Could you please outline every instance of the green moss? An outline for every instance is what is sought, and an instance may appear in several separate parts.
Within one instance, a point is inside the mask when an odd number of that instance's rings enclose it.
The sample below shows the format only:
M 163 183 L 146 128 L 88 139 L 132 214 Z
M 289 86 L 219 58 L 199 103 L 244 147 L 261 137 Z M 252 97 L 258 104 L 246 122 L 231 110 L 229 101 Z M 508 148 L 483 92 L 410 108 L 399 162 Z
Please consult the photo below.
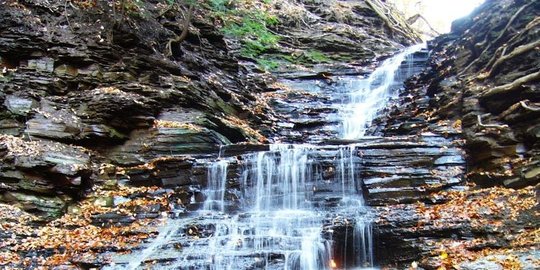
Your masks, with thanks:
M 242 44 L 240 55 L 244 57 L 257 58 L 266 51 L 275 47 L 281 38 L 270 31 L 269 27 L 279 23 L 277 17 L 260 10 L 245 10 L 235 9 L 233 5 L 234 1 L 224 0 L 208 0 L 208 7 L 214 12 L 214 16 L 219 18 L 223 23 L 221 30 L 224 35 L 240 40 Z M 268 4 L 271 1 L 263 1 Z
M 271 59 L 266 59 L 262 58 L 264 59 L 258 59 L 257 62 L 258 65 L 265 70 L 270 71 L 277 69 L 279 67 L 279 63 L 277 60 Z
M 276 46 L 279 40 L 279 37 L 268 30 L 267 24 L 256 19 L 257 15 L 253 18 L 249 17 L 243 17 L 242 23 L 230 23 L 221 29 L 225 35 L 239 39 L 242 43 L 241 55 L 245 57 L 251 57 L 253 58 L 258 56 L 264 52 Z
M 304 55 L 307 60 L 314 63 L 330 63 L 331 61 L 332 60 L 323 53 L 323 52 L 316 50 L 310 50 L 306 52 L 305 51 Z

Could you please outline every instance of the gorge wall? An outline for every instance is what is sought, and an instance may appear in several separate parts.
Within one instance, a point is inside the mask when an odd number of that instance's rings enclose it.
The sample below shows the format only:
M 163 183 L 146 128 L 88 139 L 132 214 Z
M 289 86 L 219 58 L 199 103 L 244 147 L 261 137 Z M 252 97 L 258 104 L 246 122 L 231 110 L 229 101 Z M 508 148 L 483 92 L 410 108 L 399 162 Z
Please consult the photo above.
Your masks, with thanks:
M 418 91 L 430 98 L 427 108 L 420 108 L 400 120 L 408 118 L 425 119 L 434 123 L 440 120 L 451 120 L 454 126 L 463 130 L 468 157 L 468 179 L 482 186 L 502 185 L 518 188 L 537 184 L 540 180 L 538 173 L 538 102 L 539 40 L 538 25 L 539 5 L 534 1 L 487 1 L 468 17 L 455 21 L 451 33 L 439 37 L 430 43 L 433 50 L 429 69 L 417 79 Z M 398 133 L 415 133 L 412 129 L 406 127 L 408 123 L 398 123 L 390 133 L 402 128 Z M 407 104 L 411 107 L 415 102 Z

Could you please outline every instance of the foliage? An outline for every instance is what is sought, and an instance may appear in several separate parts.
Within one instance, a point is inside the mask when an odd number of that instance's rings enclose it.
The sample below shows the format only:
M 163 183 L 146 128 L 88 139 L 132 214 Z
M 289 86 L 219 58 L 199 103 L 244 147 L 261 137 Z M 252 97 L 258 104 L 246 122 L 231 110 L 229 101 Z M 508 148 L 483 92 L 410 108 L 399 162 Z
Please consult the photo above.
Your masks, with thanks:
M 410 230 L 440 230 L 449 228 L 458 224 L 466 224 L 471 227 L 473 231 L 494 233 L 489 237 L 479 237 L 459 239 L 446 239 L 430 240 L 429 245 L 438 248 L 432 251 L 431 257 L 436 258 L 435 262 L 439 263 L 439 269 L 458 269 L 460 263 L 474 261 L 489 255 L 504 255 L 500 261 L 495 261 L 506 269 L 521 269 L 518 261 L 513 259 L 514 252 L 528 250 L 536 246 L 540 240 L 539 228 L 532 227 L 524 227 L 514 232 L 507 232 L 508 228 L 515 228 L 520 224 L 530 219 L 530 215 L 535 213 L 536 201 L 536 193 L 533 186 L 518 190 L 497 187 L 482 189 L 467 191 L 443 191 L 433 195 L 435 199 L 445 198 L 445 203 L 433 205 L 418 203 L 414 206 L 418 217 L 418 225 Z M 504 248 L 493 250 L 489 248 L 497 241 L 504 241 L 508 243 Z M 498 233 L 507 231 L 504 235 Z
M 94 189 L 94 197 L 86 199 L 75 206 L 71 206 L 69 213 L 58 219 L 44 225 L 36 226 L 38 219 L 34 216 L 24 212 L 11 205 L 0 204 L 0 230 L 9 232 L 13 237 L 3 238 L 0 244 L 0 269 L 33 269 L 37 265 L 44 265 L 38 269 L 49 269 L 70 264 L 73 258 L 95 258 L 96 251 L 103 250 L 130 250 L 146 239 L 155 235 L 154 231 L 147 228 L 159 225 L 160 219 L 140 218 L 129 224 L 112 224 L 108 226 L 92 223 L 93 217 L 100 214 L 113 213 L 125 216 L 135 216 L 137 211 L 143 211 L 159 205 L 164 211 L 168 211 L 168 200 L 171 192 L 164 192 L 154 196 L 158 187 L 132 187 L 118 186 L 111 190 L 100 188 Z M 130 197 L 130 200 L 108 207 L 96 203 L 96 198 L 113 198 L 116 197 Z M 34 254 L 30 257 L 26 254 Z

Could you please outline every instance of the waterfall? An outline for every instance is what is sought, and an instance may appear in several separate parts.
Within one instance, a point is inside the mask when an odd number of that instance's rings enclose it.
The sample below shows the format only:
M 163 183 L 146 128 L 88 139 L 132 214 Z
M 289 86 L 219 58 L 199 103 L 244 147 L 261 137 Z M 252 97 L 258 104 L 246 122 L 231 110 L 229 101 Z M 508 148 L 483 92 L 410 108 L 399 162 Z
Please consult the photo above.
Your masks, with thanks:
M 217 270 L 258 269 L 312 270 L 351 269 L 368 269 L 374 266 L 373 242 L 370 210 L 363 203 L 361 180 L 357 176 L 360 170 L 361 154 L 358 145 L 326 146 L 291 144 L 272 144 L 269 151 L 245 154 L 237 158 L 221 158 L 208 166 L 205 193 L 206 199 L 200 210 L 189 217 L 178 219 L 169 219 L 157 238 L 146 247 L 123 258 L 128 262 L 111 268 L 122 269 L 139 269 L 148 258 L 158 261 L 150 269 L 213 269 Z M 407 65 L 402 66 L 402 62 L 414 52 L 420 49 L 421 45 L 410 48 L 386 61 L 367 78 L 347 79 L 348 97 L 340 113 L 342 119 L 341 134 L 344 139 L 355 139 L 364 135 L 365 129 L 374 116 L 397 91 L 401 84 L 415 70 L 411 58 Z
M 356 139 L 362 137 L 371 121 L 381 109 L 387 105 L 387 101 L 396 95 L 404 80 L 412 75 L 413 68 L 412 63 L 415 61 L 408 61 L 408 68 L 401 72 L 397 72 L 402 62 L 408 57 L 412 57 L 414 53 L 426 45 L 420 44 L 408 48 L 397 55 L 384 61 L 380 67 L 370 74 L 368 78 L 359 80 L 352 86 L 352 91 L 349 91 L 348 97 L 341 111 L 342 124 L 341 129 L 341 136 L 345 139 Z

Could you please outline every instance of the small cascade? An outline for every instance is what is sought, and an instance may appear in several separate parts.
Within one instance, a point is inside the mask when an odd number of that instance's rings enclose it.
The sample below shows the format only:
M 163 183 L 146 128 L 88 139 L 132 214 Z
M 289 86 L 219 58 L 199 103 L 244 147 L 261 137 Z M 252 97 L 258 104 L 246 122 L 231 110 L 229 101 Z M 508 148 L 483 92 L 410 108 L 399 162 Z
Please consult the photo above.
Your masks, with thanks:
M 353 250 L 356 254 L 354 264 L 362 266 L 373 266 L 374 262 L 373 243 L 373 234 L 371 221 L 361 216 L 358 216 L 355 221 L 353 235 Z
M 224 212 L 225 210 L 225 196 L 227 177 L 227 173 L 228 161 L 225 159 L 213 163 L 209 166 L 208 171 L 208 187 L 206 192 L 207 198 L 204 203 L 203 210 L 214 210 Z
M 356 174 L 355 149 L 354 145 L 342 146 L 344 147 L 339 148 L 338 160 L 339 164 L 337 168 L 338 170 L 337 174 L 336 174 L 339 179 L 337 179 L 341 186 L 342 193 L 344 198 L 352 194 L 354 197 L 358 192 L 359 188 L 356 181 Z
M 247 197 L 255 204 L 254 211 L 267 211 L 276 209 L 301 209 L 306 208 L 305 201 L 307 198 L 305 192 L 307 175 L 311 175 L 311 168 L 308 163 L 308 154 L 309 148 L 301 145 L 283 145 L 277 144 L 271 145 L 270 152 L 261 152 L 254 155 L 251 159 L 252 168 L 248 168 L 244 180 L 244 186 L 254 190 L 254 198 L 247 193 Z
M 214 233 L 208 240 L 208 247 L 203 253 L 199 252 L 201 246 L 195 245 L 185 249 L 179 266 L 197 269 L 207 267 L 210 259 L 212 269 L 243 269 L 251 267 L 269 269 L 301 269 L 306 270 L 329 269 L 328 263 L 331 255 L 330 244 L 322 235 L 323 215 L 314 210 L 310 201 L 315 183 L 311 182 L 313 160 L 310 156 L 312 148 L 299 145 L 273 145 L 270 151 L 246 155 L 241 158 L 246 161 L 241 170 L 243 196 L 240 214 L 230 217 L 216 216 Z M 208 175 L 219 179 L 208 179 L 220 189 L 224 184 L 215 184 L 220 181 L 227 181 L 222 176 L 224 172 Z M 216 190 L 211 189 L 210 194 L 215 194 Z
M 344 102 L 341 112 L 342 125 L 341 128 L 341 137 L 345 139 L 354 139 L 362 137 L 371 121 L 381 109 L 385 107 L 389 99 L 395 96 L 405 80 L 412 75 L 415 70 L 414 65 L 414 59 L 407 59 L 415 56 L 412 54 L 425 46 L 424 44 L 419 44 L 408 48 L 397 55 L 384 61 L 368 78 L 356 81 L 348 95 L 348 97 Z M 399 70 L 401 63 L 406 60 L 407 65 Z

